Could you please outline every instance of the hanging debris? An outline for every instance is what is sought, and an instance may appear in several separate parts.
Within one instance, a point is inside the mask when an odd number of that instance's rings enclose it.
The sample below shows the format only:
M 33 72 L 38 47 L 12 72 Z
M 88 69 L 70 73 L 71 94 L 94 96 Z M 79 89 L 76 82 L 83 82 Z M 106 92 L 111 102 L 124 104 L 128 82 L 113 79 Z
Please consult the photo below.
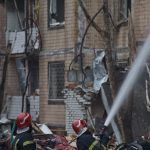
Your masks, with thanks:
M 103 59 L 105 55 L 105 52 L 104 51 L 102 52 L 98 55 L 97 56 L 93 62 L 93 69 L 94 79 L 94 83 L 93 87 L 95 92 L 98 93 L 101 87 L 102 83 L 106 82 L 108 78 L 108 75 L 106 71 L 105 67 L 103 63 Z

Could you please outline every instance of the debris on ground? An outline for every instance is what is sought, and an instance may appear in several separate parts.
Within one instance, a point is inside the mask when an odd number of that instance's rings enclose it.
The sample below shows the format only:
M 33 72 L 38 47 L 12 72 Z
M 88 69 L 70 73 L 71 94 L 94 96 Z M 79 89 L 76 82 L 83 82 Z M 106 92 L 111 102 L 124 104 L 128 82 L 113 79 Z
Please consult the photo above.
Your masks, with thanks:
M 36 143 L 36 150 L 76 150 L 76 142 L 77 136 L 73 134 L 71 135 L 64 136 L 56 134 L 55 134 L 50 130 L 46 124 L 40 124 L 32 123 L 34 134 L 33 132 L 34 140 Z M 9 120 L 5 119 L 1 120 L 0 121 L 0 149 L 5 150 L 10 150 L 11 146 L 12 137 L 11 134 L 11 124 Z M 110 139 L 108 143 L 108 150 L 116 150 L 116 149 L 118 146 L 114 134 L 108 139 Z M 149 139 L 145 138 L 146 137 L 141 136 L 142 140 L 148 142 L 149 142 Z M 8 121 L 3 121 L 6 120 Z
M 76 148 L 70 145 L 67 140 L 65 136 L 61 136 L 53 134 L 49 135 L 35 135 L 35 137 L 34 138 L 37 144 L 37 150 L 46 150 L 50 149 L 61 150 L 76 150 Z

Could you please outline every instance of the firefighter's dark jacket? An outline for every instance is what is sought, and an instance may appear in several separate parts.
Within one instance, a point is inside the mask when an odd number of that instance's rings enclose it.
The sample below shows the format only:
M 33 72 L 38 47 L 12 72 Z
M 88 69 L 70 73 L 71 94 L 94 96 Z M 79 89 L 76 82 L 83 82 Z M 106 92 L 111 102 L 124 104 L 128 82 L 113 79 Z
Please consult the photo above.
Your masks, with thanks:
M 90 132 L 88 130 L 85 132 L 77 138 L 77 149 L 80 150 L 100 150 L 98 147 L 97 149 L 95 145 L 97 144 L 97 142 Z
M 32 133 L 28 131 L 21 133 L 16 135 L 13 145 L 13 150 L 36 150 L 36 144 L 34 143 Z

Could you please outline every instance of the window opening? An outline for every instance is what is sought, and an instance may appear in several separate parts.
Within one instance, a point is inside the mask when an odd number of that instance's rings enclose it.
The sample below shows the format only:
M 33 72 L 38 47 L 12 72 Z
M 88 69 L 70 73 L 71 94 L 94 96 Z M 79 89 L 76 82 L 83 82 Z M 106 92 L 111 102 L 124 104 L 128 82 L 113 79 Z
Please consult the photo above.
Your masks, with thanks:
M 48 26 L 50 27 L 52 25 L 56 25 L 63 24 L 64 22 L 64 0 L 48 0 Z
M 64 88 L 64 62 L 60 61 L 58 62 L 49 62 L 49 99 L 63 99 L 63 95 L 62 91 Z

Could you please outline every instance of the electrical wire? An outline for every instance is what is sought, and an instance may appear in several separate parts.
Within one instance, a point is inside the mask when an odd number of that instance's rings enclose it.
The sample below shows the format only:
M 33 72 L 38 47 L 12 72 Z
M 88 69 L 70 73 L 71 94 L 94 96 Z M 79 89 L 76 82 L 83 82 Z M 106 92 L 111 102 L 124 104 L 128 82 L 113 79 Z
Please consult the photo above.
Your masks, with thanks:
M 38 47 L 39 51 L 40 51 L 42 47 L 42 39 L 39 27 L 35 20 L 32 18 L 26 18 L 25 17 L 24 22 L 28 22 L 29 20 L 35 25 L 35 29 L 36 27 L 38 32 L 38 38 L 37 36 L 34 42 L 34 44 L 32 44 L 32 48 L 33 52 L 31 53 L 27 53 L 26 51 L 27 56 L 28 54 L 33 55 L 35 54 L 34 49 L 34 47 L 37 41 L 39 40 L 39 49 Z M 32 31 L 33 33 L 32 29 L 31 32 L 29 36 L 28 41 L 26 45 L 27 48 L 29 45 L 30 39 L 32 35 Z M 25 30 L 27 30 L 26 28 Z
M 90 21 L 90 22 L 86 28 L 83 36 L 81 41 L 80 50 L 80 54 L 74 57 L 69 66 L 69 72 L 72 64 L 76 59 L 76 58 L 80 57 L 80 65 L 83 76 L 82 86 L 85 87 L 85 84 L 84 84 L 86 77 L 86 73 L 84 72 L 83 65 L 83 57 L 82 52 L 85 38 L 90 26 L 91 26 L 94 20 L 101 11 L 103 10 L 104 6 L 103 6 L 98 10 L 99 11 L 95 13 L 95 14 Z
M 86 77 L 86 73 L 84 72 L 83 65 L 83 59 L 82 52 L 85 38 L 87 33 L 89 29 L 89 28 L 93 22 L 94 20 L 101 11 L 103 10 L 104 6 L 103 6 L 97 11 L 99 12 L 96 12 L 94 16 L 92 18 L 90 22 L 86 28 L 86 29 L 82 38 L 80 49 L 80 61 L 81 69 L 83 76 L 83 84 L 82 82 L 83 86 L 86 86 L 84 84 Z

